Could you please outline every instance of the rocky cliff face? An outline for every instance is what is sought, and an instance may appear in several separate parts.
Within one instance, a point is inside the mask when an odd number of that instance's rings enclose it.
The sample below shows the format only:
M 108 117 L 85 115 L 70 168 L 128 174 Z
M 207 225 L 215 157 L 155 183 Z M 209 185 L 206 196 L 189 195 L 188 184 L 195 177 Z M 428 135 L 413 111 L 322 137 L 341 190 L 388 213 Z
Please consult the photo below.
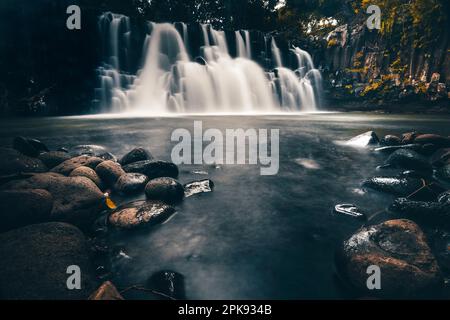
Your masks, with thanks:
M 442 34 L 437 35 L 441 38 L 432 48 L 421 48 L 413 45 L 395 50 L 391 40 L 386 38 L 379 30 L 370 30 L 366 27 L 365 22 L 360 20 L 352 24 L 347 24 L 339 26 L 329 34 L 323 47 L 323 64 L 327 87 L 329 91 L 329 100 L 330 104 L 342 102 L 356 101 L 380 105 L 417 102 L 422 104 L 437 105 L 450 110 L 450 45 L 448 29 L 442 30 Z

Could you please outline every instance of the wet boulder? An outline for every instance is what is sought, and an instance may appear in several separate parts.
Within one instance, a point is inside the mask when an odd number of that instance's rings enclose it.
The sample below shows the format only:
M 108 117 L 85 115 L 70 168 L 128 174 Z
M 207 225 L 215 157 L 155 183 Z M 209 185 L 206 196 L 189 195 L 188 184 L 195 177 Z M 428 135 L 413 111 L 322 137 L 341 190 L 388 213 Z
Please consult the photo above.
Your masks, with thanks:
M 77 157 L 83 155 L 100 158 L 104 160 L 110 160 L 117 161 L 116 157 L 109 152 L 108 151 L 105 147 L 98 145 L 78 145 L 69 149 L 69 152 L 72 157 Z
M 95 183 L 100 190 L 104 190 L 104 185 L 102 181 L 95 171 L 94 169 L 84 166 L 82 166 L 75 169 L 70 173 L 69 177 L 75 177 L 79 176 L 80 177 L 84 177 L 88 178 Z
M 43 173 L 36 174 L 27 179 L 12 181 L 2 186 L 3 190 L 45 189 L 53 196 L 53 205 L 50 219 L 53 221 L 58 221 L 71 223 L 81 228 L 85 228 L 88 224 L 92 222 L 101 210 L 104 202 L 104 195 L 98 188 L 93 181 L 85 177 L 68 177 L 55 173 Z
M 409 169 L 414 170 L 418 170 L 428 172 L 432 171 L 432 168 L 427 158 L 412 150 L 406 149 L 400 149 L 392 153 L 385 162 L 385 166 L 395 168 Z
M 205 180 L 193 181 L 188 183 L 183 186 L 184 188 L 184 195 L 186 198 L 196 194 L 212 192 L 214 188 L 214 184 L 212 180 L 208 179 L 203 179 Z
M 35 224 L 0 234 L 0 279 L 0 298 L 5 299 L 53 299 L 63 300 L 74 299 L 87 299 L 89 295 L 97 286 L 94 272 L 89 257 L 88 245 L 82 232 L 70 224 L 51 222 L 53 223 Z M 81 273 L 81 289 L 69 290 L 66 284 L 71 273 L 67 273 L 68 267 L 74 265 L 79 266 Z
M 7 148 L 0 148 L 0 176 L 12 175 L 22 173 L 34 173 L 45 172 L 49 170 L 47 168 L 41 160 L 31 157 L 25 155 L 16 150 Z
M 409 133 L 405 133 L 402 135 L 401 142 L 403 144 L 412 144 L 417 136 L 420 134 L 416 132 L 407 132 Z
M 444 148 L 438 150 L 434 153 L 431 156 L 430 161 L 432 165 L 436 167 L 440 167 L 450 163 L 450 148 Z
M 376 295 L 386 298 L 405 298 L 428 297 L 442 286 L 443 281 L 438 264 L 428 245 L 424 234 L 417 224 L 409 220 L 401 219 L 387 221 L 377 225 L 364 227 L 359 230 L 346 241 L 337 256 L 337 264 L 340 275 L 363 295 Z M 377 266 L 381 273 L 381 290 L 369 290 L 367 284 L 369 275 L 367 271 L 370 266 Z
M 89 300 L 106 300 L 110 301 L 115 300 L 124 300 L 124 299 L 118 291 L 114 284 L 109 281 L 105 281 L 98 289 L 89 296 Z
M 97 165 L 104 161 L 103 159 L 97 157 L 93 157 L 85 155 L 83 155 L 73 158 L 72 158 L 63 162 L 57 166 L 50 170 L 52 172 L 62 174 L 67 176 L 75 169 L 79 167 L 84 166 L 94 169 L 98 166 Z
M 397 146 L 401 144 L 402 140 L 402 139 L 397 136 L 393 135 L 387 135 L 380 141 L 380 145 L 381 144 L 385 146 Z
M 148 181 L 148 177 L 142 174 L 138 173 L 126 173 L 121 175 L 115 184 L 114 190 L 122 194 L 128 195 L 129 194 L 135 194 L 143 191 Z
M 61 151 L 52 151 L 48 152 L 45 152 L 40 154 L 38 157 L 49 169 L 51 169 L 57 166 L 63 162 L 70 159 L 71 157 L 68 153 Z
M 53 205 L 53 197 L 48 191 L 40 189 L 28 189 L 24 190 L 0 190 L 0 233 L 31 224 L 45 222 L 50 220 L 51 213 Z
M 158 160 L 159 161 L 151 160 L 145 160 L 143 161 L 138 161 L 124 166 L 123 168 L 125 172 L 132 173 L 140 173 L 146 175 L 150 179 L 161 177 L 166 177 L 177 178 L 179 173 L 178 168 L 174 163 L 162 161 Z
M 450 226 L 450 203 L 446 202 L 417 201 L 404 198 L 400 198 L 395 200 L 391 206 L 391 210 L 403 214 L 408 218 L 410 218 L 418 222 L 426 224 L 443 225 Z
M 169 270 L 162 270 L 154 273 L 149 279 L 147 285 L 154 290 L 165 295 L 169 299 L 181 300 L 186 299 L 185 292 L 184 276 L 177 272 Z
M 450 138 L 435 134 L 422 134 L 415 137 L 414 142 L 420 144 L 431 144 L 438 147 L 443 148 L 450 147 Z
M 160 200 L 166 203 L 171 204 L 176 204 L 182 201 L 184 196 L 184 189 L 182 185 L 176 180 L 172 178 L 166 177 L 151 179 L 147 184 L 145 188 L 145 194 L 148 199 L 156 200 Z
M 153 160 L 153 157 L 149 151 L 144 148 L 140 147 L 136 148 L 135 148 L 123 156 L 120 162 L 123 166 L 132 163 L 140 161 L 151 160 Z
M 137 201 L 129 203 L 120 206 L 111 213 L 108 218 L 108 223 L 119 229 L 130 229 L 143 226 L 151 226 L 162 222 L 166 220 L 175 212 L 174 208 L 160 201 Z
M 373 189 L 379 191 L 401 196 L 407 196 L 411 194 L 423 186 L 422 180 L 417 178 L 401 177 L 373 177 L 363 182 L 364 187 Z
M 371 145 L 375 145 L 379 143 L 379 139 L 375 132 L 371 131 L 369 131 L 355 137 L 351 139 L 346 142 L 347 145 L 357 147 L 366 147 Z
M 125 172 L 122 168 L 120 164 L 111 160 L 106 160 L 108 161 L 104 161 L 97 165 L 95 169 L 95 171 L 105 184 L 109 186 L 114 186 L 114 185 L 121 175 L 125 174 Z

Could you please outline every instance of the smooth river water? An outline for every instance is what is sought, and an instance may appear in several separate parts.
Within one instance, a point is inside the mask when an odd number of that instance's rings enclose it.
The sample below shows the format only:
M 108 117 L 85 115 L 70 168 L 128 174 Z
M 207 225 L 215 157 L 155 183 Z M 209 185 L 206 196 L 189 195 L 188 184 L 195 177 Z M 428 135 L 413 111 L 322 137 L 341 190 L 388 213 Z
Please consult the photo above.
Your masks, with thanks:
M 164 224 L 148 229 L 112 236 L 110 245 L 121 250 L 132 259 L 114 259 L 114 282 L 120 287 L 145 283 L 155 271 L 171 269 L 184 275 L 186 296 L 191 299 L 265 299 L 336 298 L 349 297 L 335 281 L 334 256 L 335 248 L 362 224 L 350 218 L 334 215 L 332 210 L 337 203 L 354 203 L 370 214 L 380 211 L 389 205 L 393 198 L 371 191 L 366 192 L 360 189 L 362 180 L 373 175 L 388 173 L 375 169 L 385 158 L 366 149 L 356 149 L 335 143 L 372 129 L 381 137 L 386 133 L 399 134 L 413 130 L 450 135 L 450 118 L 446 116 L 427 116 L 329 113 L 323 114 L 248 116 L 201 116 L 158 118 L 119 118 L 85 117 L 46 118 L 0 120 L 0 145 L 10 145 L 12 136 L 23 135 L 40 139 L 51 148 L 68 147 L 80 144 L 100 144 L 119 157 L 137 145 L 148 148 L 157 159 L 170 160 L 171 149 L 176 144 L 170 141 L 171 132 L 177 128 L 185 128 L 192 132 L 194 120 L 203 120 L 203 128 L 232 129 L 280 129 L 280 172 L 274 176 L 261 176 L 257 165 L 181 166 L 179 180 L 183 183 L 208 177 L 216 183 L 214 192 L 190 197 L 177 207 L 177 214 Z M 143 298 L 148 296 L 136 292 L 129 297 Z M 206 171 L 207 175 L 193 172 Z M 383 218 L 378 216 L 371 221 Z

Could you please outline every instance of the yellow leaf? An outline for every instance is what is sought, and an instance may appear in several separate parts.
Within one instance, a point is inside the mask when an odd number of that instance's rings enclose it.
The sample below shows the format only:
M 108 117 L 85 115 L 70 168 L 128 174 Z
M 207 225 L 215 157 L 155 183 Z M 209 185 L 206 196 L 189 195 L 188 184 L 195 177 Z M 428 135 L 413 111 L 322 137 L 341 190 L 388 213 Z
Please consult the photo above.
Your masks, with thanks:
M 106 204 L 109 209 L 116 209 L 117 207 L 115 203 L 110 199 L 112 198 L 107 197 L 105 200 Z

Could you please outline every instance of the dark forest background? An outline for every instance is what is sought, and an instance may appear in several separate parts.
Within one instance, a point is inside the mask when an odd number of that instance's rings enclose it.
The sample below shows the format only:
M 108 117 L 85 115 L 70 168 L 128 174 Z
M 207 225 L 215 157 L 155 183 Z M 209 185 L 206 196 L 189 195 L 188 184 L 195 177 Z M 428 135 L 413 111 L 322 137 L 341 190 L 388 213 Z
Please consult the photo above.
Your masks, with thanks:
M 289 43 L 300 45 L 312 53 L 316 64 L 320 66 L 324 74 L 327 97 L 331 104 L 344 101 L 369 102 L 378 104 L 417 101 L 448 104 L 450 83 L 449 34 L 450 18 L 450 2 L 446 0 L 360 0 L 356 1 L 340 0 L 288 0 L 280 2 L 276 0 L 100 0 L 96 1 L 80 0 L 1 0 L 0 8 L 0 115 L 36 115 L 77 114 L 93 112 L 91 101 L 96 83 L 95 70 L 101 59 L 97 21 L 98 15 L 105 11 L 125 14 L 136 20 L 148 20 L 158 22 L 210 23 L 217 29 L 233 30 L 244 29 L 257 30 L 273 34 Z M 368 16 L 365 10 L 369 4 L 379 5 L 382 10 L 382 30 L 369 30 L 364 26 Z M 80 5 L 82 13 L 82 30 L 70 31 L 65 26 L 67 17 L 66 8 L 73 4 Z

